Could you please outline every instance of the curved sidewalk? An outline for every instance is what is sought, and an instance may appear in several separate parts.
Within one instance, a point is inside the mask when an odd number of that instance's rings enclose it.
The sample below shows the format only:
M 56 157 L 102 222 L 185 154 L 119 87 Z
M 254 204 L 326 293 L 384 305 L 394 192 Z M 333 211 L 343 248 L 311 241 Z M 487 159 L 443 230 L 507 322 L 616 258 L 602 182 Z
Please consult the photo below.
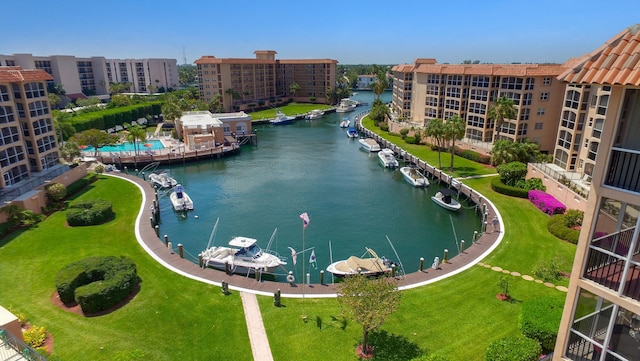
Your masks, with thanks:
M 139 213 L 136 219 L 135 232 L 138 242 L 147 252 L 151 256 L 165 267 L 184 276 L 198 281 L 220 286 L 227 281 L 229 289 L 268 296 L 273 296 L 276 291 L 280 289 L 282 297 L 293 298 L 324 298 L 336 297 L 336 289 L 334 284 L 299 284 L 291 286 L 287 283 L 268 281 L 258 281 L 253 278 L 235 274 L 231 275 L 219 270 L 205 269 L 190 261 L 182 258 L 172 250 L 166 247 L 164 241 L 157 234 L 150 221 L 152 215 L 151 210 L 155 196 L 155 189 L 146 181 L 141 178 L 131 175 L 119 173 L 108 173 L 104 175 L 120 177 L 133 183 L 141 190 L 143 198 Z M 485 257 L 495 249 L 502 239 L 504 233 L 500 231 L 481 233 L 477 241 L 473 242 L 461 253 L 441 264 L 438 269 L 431 268 L 432 261 L 425 259 L 423 271 L 416 270 L 398 278 L 400 283 L 400 289 L 408 289 L 428 284 L 459 273 L 471 267 Z M 488 219 L 498 218 L 500 225 L 503 224 L 501 216 L 490 201 L 469 188 L 466 196 L 472 198 L 477 204 L 487 204 Z M 489 224 L 487 228 L 493 228 Z

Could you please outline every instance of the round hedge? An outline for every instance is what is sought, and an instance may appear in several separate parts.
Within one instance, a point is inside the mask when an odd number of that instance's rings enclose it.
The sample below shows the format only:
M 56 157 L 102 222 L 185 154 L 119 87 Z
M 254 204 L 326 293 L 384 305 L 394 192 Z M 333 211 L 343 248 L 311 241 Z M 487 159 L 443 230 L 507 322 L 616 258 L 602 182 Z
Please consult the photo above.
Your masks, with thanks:
M 491 189 L 498 193 L 521 198 L 528 198 L 529 190 L 504 184 L 499 176 L 495 176 L 497 177 L 492 177 L 491 182 Z
M 536 340 L 525 337 L 506 337 L 492 342 L 488 347 L 486 353 L 485 361 L 537 361 L 542 353 L 541 345 Z
M 127 257 L 104 256 L 88 258 L 69 264 L 58 272 L 55 279 L 55 285 L 61 301 L 67 304 L 71 304 L 75 301 L 80 305 L 84 313 L 94 313 L 111 308 L 130 295 L 139 284 L 135 263 Z
M 540 297 L 529 300 L 523 303 L 521 309 L 519 317 L 519 327 L 524 336 L 537 340 L 541 344 L 543 351 L 548 352 L 554 349 L 563 311 L 564 303 L 564 298 L 544 297 Z
M 114 217 L 114 213 L 112 209 L 112 203 L 107 200 L 98 199 L 94 200 L 81 201 L 70 205 L 66 213 L 67 223 L 71 226 L 87 226 L 100 224 L 110 220 Z
M 557 214 L 550 217 L 547 226 L 548 231 L 556 237 L 569 242 L 573 244 L 577 244 L 580 236 L 580 231 L 575 229 L 570 228 L 566 226 L 566 219 L 565 215 L 561 214 Z

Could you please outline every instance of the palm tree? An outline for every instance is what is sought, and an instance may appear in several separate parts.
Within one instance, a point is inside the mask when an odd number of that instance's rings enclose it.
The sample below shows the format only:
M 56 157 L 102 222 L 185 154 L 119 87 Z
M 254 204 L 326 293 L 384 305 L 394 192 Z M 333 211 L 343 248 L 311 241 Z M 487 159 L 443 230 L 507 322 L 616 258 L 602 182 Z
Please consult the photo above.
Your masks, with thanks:
M 300 89 L 301 88 L 299 84 L 295 82 L 293 82 L 292 84 L 291 82 L 289 89 L 290 91 L 293 95 L 295 98 L 297 93 Z
M 443 123 L 445 138 L 446 139 L 451 141 L 450 152 L 451 152 L 451 156 L 450 171 L 453 171 L 454 165 L 455 145 L 455 141 L 463 138 L 465 131 L 465 122 L 459 115 L 454 115 L 449 118 Z
M 376 97 L 376 99 L 379 99 L 381 94 L 383 93 L 388 86 L 388 82 L 384 73 L 378 73 L 377 76 L 376 80 L 372 85 L 372 90 Z
M 429 121 L 426 126 L 424 132 L 426 137 L 431 137 L 435 141 L 438 153 L 439 169 L 442 169 L 441 158 L 441 149 L 443 145 L 445 138 L 445 132 L 443 120 L 438 118 L 436 118 Z
M 134 149 L 136 156 L 139 152 L 139 144 L 137 141 L 143 142 L 147 139 L 146 129 L 138 125 L 133 126 L 128 128 L 129 133 L 127 137 L 129 141 L 133 143 L 134 145 Z
M 514 119 L 517 114 L 517 110 L 514 105 L 514 101 L 510 99 L 505 95 L 497 99 L 493 105 L 489 108 L 488 113 L 488 118 L 494 120 L 495 134 L 493 141 L 494 143 L 499 139 L 500 129 L 504 123 L 505 119 Z
M 491 155 L 491 162 L 494 166 L 514 161 L 518 159 L 518 143 L 514 143 L 508 140 L 497 140 L 494 144 L 492 150 L 490 151 Z

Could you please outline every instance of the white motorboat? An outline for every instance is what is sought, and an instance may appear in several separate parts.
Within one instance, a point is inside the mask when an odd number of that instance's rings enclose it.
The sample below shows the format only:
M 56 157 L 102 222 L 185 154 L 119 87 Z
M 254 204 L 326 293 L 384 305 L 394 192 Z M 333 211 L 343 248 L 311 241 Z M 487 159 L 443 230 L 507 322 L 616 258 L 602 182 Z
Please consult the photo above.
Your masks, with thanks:
M 348 98 L 342 98 L 340 102 L 336 109 L 336 112 L 339 113 L 350 112 L 356 109 L 356 102 Z
M 378 157 L 381 164 L 386 168 L 396 168 L 400 165 L 399 164 L 398 160 L 395 158 L 395 154 L 392 150 L 388 148 L 385 148 L 378 152 Z
M 374 139 L 368 138 L 363 138 L 358 140 L 362 148 L 370 152 L 377 152 L 381 150 L 380 146 L 379 145 Z
M 431 198 L 434 202 L 444 208 L 449 210 L 456 211 L 461 208 L 461 204 L 456 200 L 452 198 L 452 195 L 457 193 L 449 189 L 442 189 L 433 196 Z
M 163 189 L 167 189 L 172 188 L 177 185 L 177 181 L 173 178 L 165 171 L 158 173 L 151 173 L 149 176 L 149 180 L 154 187 Z
M 184 190 L 183 186 L 179 184 L 174 187 L 172 192 L 170 195 L 170 199 L 172 203 L 173 207 L 176 211 L 185 211 L 194 209 L 194 205 L 192 200 Z
M 295 116 L 289 116 L 285 115 L 282 111 L 278 110 L 277 110 L 275 118 L 270 120 L 269 123 L 275 125 L 291 123 L 295 120 Z
M 319 109 L 312 109 L 305 117 L 305 119 L 311 120 L 320 118 L 321 117 L 324 115 L 324 111 Z
M 352 138 L 357 138 L 359 136 L 358 133 L 357 129 L 353 127 L 350 127 L 347 131 L 347 133 L 348 137 L 354 139 Z
M 414 167 L 400 167 L 400 171 L 407 182 L 415 187 L 426 187 L 430 184 L 428 180 L 424 175 L 418 168 Z
M 279 267 L 288 264 L 278 255 L 268 251 L 277 230 L 276 228 L 266 249 L 264 250 L 257 245 L 257 239 L 241 236 L 234 237 L 228 242 L 228 246 L 216 246 L 208 247 L 198 255 L 202 260 L 202 267 L 210 267 L 227 271 L 233 273 L 249 275 L 257 272 L 272 273 Z
M 381 275 L 382 274 L 391 272 L 394 263 L 384 257 L 380 258 L 372 249 L 364 247 L 366 250 L 365 255 L 368 253 L 371 257 L 363 258 L 352 256 L 345 260 L 340 260 L 329 265 L 326 270 L 336 276 L 341 277 L 357 274 L 361 274 L 371 276 Z
M 348 117 L 344 117 L 340 124 L 341 129 L 342 128 L 346 128 L 350 126 L 350 119 Z

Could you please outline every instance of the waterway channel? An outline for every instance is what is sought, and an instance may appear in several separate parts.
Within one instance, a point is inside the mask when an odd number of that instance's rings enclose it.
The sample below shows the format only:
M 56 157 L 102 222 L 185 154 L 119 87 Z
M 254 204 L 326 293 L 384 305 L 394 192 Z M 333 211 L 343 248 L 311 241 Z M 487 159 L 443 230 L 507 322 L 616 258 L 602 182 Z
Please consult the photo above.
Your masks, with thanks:
M 196 257 L 206 246 L 216 219 L 220 219 L 214 241 L 214 245 L 224 245 L 234 236 L 256 237 L 262 247 L 266 246 L 275 228 L 279 229 L 271 249 L 288 258 L 287 271 L 294 271 L 297 279 L 301 279 L 303 259 L 306 272 L 311 273 L 311 283 L 319 281 L 319 272 L 333 260 L 345 259 L 352 255 L 362 256 L 367 246 L 386 258 L 396 260 L 396 255 L 387 238 L 391 241 L 407 273 L 417 271 L 420 257 L 425 257 L 425 267 L 429 267 L 435 257 L 443 257 L 444 248 L 449 250 L 449 257 L 456 256 L 461 239 L 470 247 L 474 231 L 481 231 L 481 221 L 473 206 L 465 201 L 461 210 L 452 212 L 439 207 L 429 198 L 439 189 L 436 183 L 425 189 L 414 188 L 405 182 L 399 170 L 383 169 L 375 154 L 362 151 L 357 140 L 350 140 L 339 124 L 344 116 L 353 117 L 368 107 L 360 107 L 353 113 L 331 113 L 313 121 L 300 120 L 288 125 L 259 125 L 255 127 L 258 135 L 258 146 L 244 145 L 239 154 L 221 159 L 202 161 L 169 167 L 172 176 L 183 185 L 194 202 L 195 210 L 183 215 L 173 211 L 168 196 L 160 198 L 161 217 L 160 234 L 169 236 L 173 244 L 182 243 L 187 257 Z M 300 255 L 304 241 L 304 249 L 314 248 L 317 261 L 317 271 L 308 264 L 310 251 Z M 351 99 L 372 103 L 372 92 L 360 92 Z M 304 231 L 299 214 L 308 212 L 310 223 Z M 293 265 L 288 247 L 298 250 L 297 265 Z M 390 93 L 384 93 L 382 100 L 390 101 Z

